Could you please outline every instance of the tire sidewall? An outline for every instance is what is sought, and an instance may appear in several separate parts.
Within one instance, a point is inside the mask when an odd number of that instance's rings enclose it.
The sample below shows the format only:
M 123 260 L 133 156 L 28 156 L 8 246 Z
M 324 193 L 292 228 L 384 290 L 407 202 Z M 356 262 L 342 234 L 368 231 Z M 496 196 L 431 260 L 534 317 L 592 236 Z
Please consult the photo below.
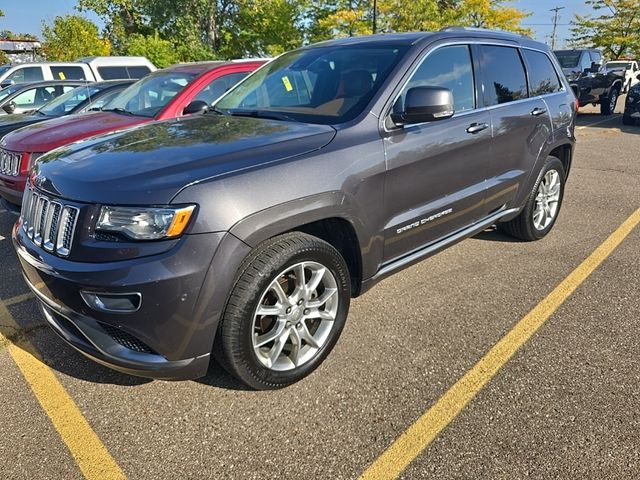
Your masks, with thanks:
M 319 245 L 306 247 L 299 251 L 285 249 L 267 262 L 263 272 L 249 283 L 251 293 L 240 311 L 232 312 L 226 311 L 223 320 L 224 325 L 235 324 L 236 328 L 231 339 L 235 343 L 232 347 L 242 360 L 242 364 L 235 367 L 236 372 L 246 383 L 255 388 L 280 388 L 296 382 L 308 375 L 320 365 L 335 345 L 345 324 L 350 304 L 350 280 L 346 264 L 338 252 L 330 244 L 314 238 Z M 302 366 L 286 371 L 276 371 L 269 369 L 260 363 L 254 350 L 252 340 L 254 316 L 258 304 L 269 285 L 281 272 L 294 265 L 303 261 L 317 262 L 328 268 L 334 277 L 338 286 L 338 307 L 334 324 L 328 339 L 314 357 Z M 230 312 L 233 318 L 227 317 Z

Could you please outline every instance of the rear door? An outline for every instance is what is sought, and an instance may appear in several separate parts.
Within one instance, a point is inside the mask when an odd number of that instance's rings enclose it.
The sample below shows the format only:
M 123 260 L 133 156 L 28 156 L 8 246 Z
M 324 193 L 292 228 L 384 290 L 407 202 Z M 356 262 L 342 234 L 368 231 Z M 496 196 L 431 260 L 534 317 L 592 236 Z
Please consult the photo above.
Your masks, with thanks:
M 416 86 L 438 86 L 451 89 L 454 96 L 455 115 L 451 118 L 397 128 L 388 120 L 383 139 L 387 163 L 384 197 L 386 223 L 384 233 L 385 238 L 384 257 L 387 262 L 434 242 L 474 222 L 483 216 L 483 202 L 491 139 L 490 112 L 477 109 L 476 78 L 470 44 L 455 44 L 432 48 L 412 74 L 394 103 L 394 110 L 401 110 L 407 90 Z
M 521 52 L 515 46 L 499 45 L 480 45 L 476 48 L 479 52 L 484 105 L 490 113 L 493 132 L 492 152 L 488 164 L 488 175 L 486 205 L 491 210 L 512 207 L 512 202 L 523 186 L 545 146 L 552 139 L 551 130 L 551 122 L 547 106 L 542 97 L 535 95 L 529 98 L 527 78 Z

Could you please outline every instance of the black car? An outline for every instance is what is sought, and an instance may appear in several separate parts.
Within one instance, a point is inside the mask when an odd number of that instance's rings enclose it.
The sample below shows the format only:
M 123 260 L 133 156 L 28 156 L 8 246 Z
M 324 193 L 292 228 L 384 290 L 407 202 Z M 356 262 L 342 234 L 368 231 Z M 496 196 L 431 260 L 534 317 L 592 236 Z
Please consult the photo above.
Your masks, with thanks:
M 38 109 L 47 103 L 65 93 L 79 86 L 88 84 L 83 80 L 70 80 L 66 81 L 58 80 L 51 80 L 31 83 L 27 84 L 24 83 L 11 86 L 0 91 L 0 115 L 3 115 L 28 112 Z
M 623 125 L 635 125 L 640 119 L 640 83 L 639 83 L 631 87 L 630 88 L 627 95 L 623 117 Z M 638 79 L 640 79 L 640 75 L 638 75 Z
M 99 109 L 120 93 L 125 88 L 135 81 L 133 80 L 116 80 L 87 84 L 76 87 L 59 96 L 32 113 L 13 114 L 0 116 L 0 137 L 21 127 L 58 117 L 86 112 L 92 109 Z M 47 84 L 52 82 L 42 82 Z

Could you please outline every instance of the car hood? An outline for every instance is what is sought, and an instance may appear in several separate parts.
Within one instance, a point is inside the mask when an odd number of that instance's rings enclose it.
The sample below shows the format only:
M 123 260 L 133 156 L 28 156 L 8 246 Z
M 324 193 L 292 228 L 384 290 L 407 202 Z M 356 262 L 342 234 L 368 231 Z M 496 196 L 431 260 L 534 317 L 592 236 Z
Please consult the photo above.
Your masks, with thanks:
M 47 152 L 58 147 L 99 134 L 124 129 L 153 120 L 149 118 L 117 114 L 112 112 L 90 112 L 90 113 L 60 117 L 31 125 L 9 134 L 4 139 L 4 147 L 10 150 L 29 152 Z
M 0 137 L 8 133 L 28 125 L 48 120 L 54 118 L 54 117 L 35 114 L 14 114 L 8 115 L 0 116 Z
M 61 148 L 40 159 L 32 177 L 39 188 L 66 199 L 89 203 L 131 205 L 167 205 L 181 189 L 192 183 L 214 178 L 314 151 L 328 144 L 337 132 L 330 126 L 242 117 L 218 116 L 208 115 L 158 122 Z

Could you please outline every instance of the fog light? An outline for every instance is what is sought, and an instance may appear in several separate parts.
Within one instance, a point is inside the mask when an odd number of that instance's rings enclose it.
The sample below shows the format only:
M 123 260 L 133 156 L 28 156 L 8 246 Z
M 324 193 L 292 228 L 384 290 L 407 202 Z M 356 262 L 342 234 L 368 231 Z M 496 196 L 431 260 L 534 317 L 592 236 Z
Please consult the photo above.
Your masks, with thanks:
M 142 300 L 142 296 L 139 292 L 127 293 L 108 293 L 81 291 L 81 296 L 88 306 L 98 311 L 113 313 L 131 313 L 136 311 L 140 308 Z

